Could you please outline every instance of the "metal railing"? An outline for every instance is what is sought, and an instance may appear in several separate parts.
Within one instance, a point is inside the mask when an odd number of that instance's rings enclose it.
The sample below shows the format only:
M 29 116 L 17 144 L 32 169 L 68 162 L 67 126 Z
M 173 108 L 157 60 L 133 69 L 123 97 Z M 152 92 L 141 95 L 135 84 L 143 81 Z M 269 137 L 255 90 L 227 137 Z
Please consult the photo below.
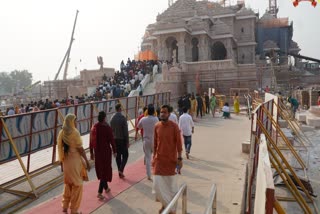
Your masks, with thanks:
M 216 214 L 217 208 L 217 188 L 215 184 L 213 184 L 211 190 L 209 199 L 208 204 L 204 213 L 205 214 Z
M 172 211 L 171 210 L 175 205 L 180 197 L 182 196 L 182 214 L 187 214 L 187 187 L 186 183 L 183 183 L 180 187 L 178 191 L 168 205 L 162 212 L 161 214 L 168 214 Z
M 267 147 L 270 159 L 271 165 L 276 172 L 278 173 L 288 190 L 294 196 L 290 200 L 297 202 L 300 207 L 302 212 L 307 213 L 313 213 L 312 208 L 306 203 L 312 203 L 314 209 L 318 214 L 317 208 L 310 194 L 311 192 L 302 182 L 290 162 L 293 160 L 298 162 L 301 169 L 306 170 L 306 165 L 300 155 L 293 146 L 281 129 L 278 123 L 279 112 L 277 111 L 274 99 L 262 103 L 257 107 L 253 113 L 252 121 L 255 125 L 252 129 L 251 133 L 254 135 L 251 143 L 252 143 L 254 149 L 251 150 L 251 156 L 253 157 L 248 188 L 249 193 L 247 197 L 248 200 L 247 209 L 248 214 L 253 212 L 252 207 L 254 201 L 257 197 L 253 201 L 252 197 L 253 183 L 257 176 L 257 169 L 259 161 L 259 155 L 260 145 L 259 141 L 263 133 L 266 137 L 267 141 Z M 279 213 L 283 213 L 281 205 L 273 200 L 272 206 L 268 206 L 268 199 L 265 204 L 268 208 L 268 212 L 272 213 L 273 209 L 276 208 Z M 285 152 L 279 149 L 280 145 L 277 144 L 278 140 L 281 140 L 287 149 Z M 304 198 L 298 189 L 298 186 L 305 195 Z M 275 197 L 280 201 L 281 197 Z M 287 156 L 291 157 L 289 160 Z
M 107 120 L 110 120 L 115 111 L 115 105 L 120 102 L 123 107 L 123 113 L 132 125 L 128 127 L 129 131 L 135 131 L 135 127 L 131 120 L 137 118 L 138 114 L 138 109 L 149 104 L 153 104 L 158 108 L 161 104 L 170 104 L 170 92 L 165 92 L 145 96 L 133 97 L 127 97 L 99 102 L 87 103 L 62 107 L 48 110 L 41 111 L 2 117 L 0 115 L 0 166 L 3 172 L 12 169 L 11 166 L 17 161 L 21 164 L 17 166 L 16 173 L 8 175 L 5 179 L 0 179 L 0 187 L 1 193 L 5 192 L 15 194 L 21 197 L 16 197 L 8 203 L 0 205 L 0 213 L 5 212 L 14 212 L 27 204 L 47 191 L 58 185 L 62 181 L 61 173 L 54 177 L 49 177 L 50 180 L 41 185 L 33 182 L 35 178 L 57 166 L 57 136 L 62 126 L 64 117 L 69 113 L 74 113 L 77 117 L 77 127 L 81 135 L 87 135 L 90 131 L 91 126 L 96 122 L 99 111 L 105 111 L 107 115 Z M 14 187 L 23 182 L 29 182 L 32 191 L 26 191 L 16 190 Z M 41 155 L 41 159 L 36 155 L 45 153 L 45 158 Z M 87 138 L 85 149 L 87 149 L 89 144 Z

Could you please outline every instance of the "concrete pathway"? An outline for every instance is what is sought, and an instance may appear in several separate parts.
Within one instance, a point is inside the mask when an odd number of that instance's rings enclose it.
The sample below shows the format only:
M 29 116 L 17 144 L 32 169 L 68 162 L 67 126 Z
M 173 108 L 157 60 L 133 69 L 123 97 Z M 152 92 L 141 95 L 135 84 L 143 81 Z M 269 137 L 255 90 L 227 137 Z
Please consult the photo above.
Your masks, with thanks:
M 223 119 L 220 117 L 213 118 L 208 115 L 196 122 L 195 131 L 192 140 L 191 157 L 188 161 L 185 157 L 181 176 L 179 175 L 179 183 L 186 182 L 188 190 L 188 213 L 203 213 L 209 197 L 212 184 L 217 184 L 217 213 L 221 214 L 228 213 L 232 214 L 241 213 L 241 206 L 243 199 L 243 195 L 245 184 L 245 170 L 248 156 L 241 153 L 241 143 L 249 139 L 250 127 L 250 122 L 246 116 L 234 116 L 230 119 Z M 142 213 L 157 213 L 161 204 L 154 201 L 154 197 L 151 192 L 152 183 L 145 179 L 133 186 L 93 212 L 94 214 L 111 213 L 131 213 L 135 214 Z M 179 214 L 181 211 L 181 198 L 179 204 Z
M 223 214 L 228 213 L 232 214 L 241 213 L 242 207 L 243 195 L 245 184 L 245 172 L 248 155 L 241 153 L 241 143 L 249 139 L 250 131 L 250 120 L 245 116 L 236 116 L 232 115 L 231 119 L 222 119 L 217 113 L 217 117 L 213 118 L 209 115 L 204 116 L 203 119 L 198 119 L 195 125 L 195 132 L 192 139 L 191 157 L 189 160 L 184 157 L 184 166 L 182 169 L 182 174 L 178 175 L 180 184 L 184 182 L 187 184 L 188 192 L 188 213 L 203 213 L 205 209 L 209 197 L 212 184 L 217 184 L 217 214 Z M 96 209 L 93 213 L 156 213 L 160 208 L 160 203 L 154 201 L 154 197 L 151 192 L 152 183 L 146 179 L 132 185 L 126 190 Z M 31 209 L 42 203 L 48 203 L 54 198 L 58 197 L 62 192 L 62 185 L 59 186 L 20 211 L 19 213 L 25 213 L 27 209 Z M 130 162 L 143 158 L 141 141 L 132 145 L 129 150 L 130 154 Z M 90 170 L 90 181 L 96 180 L 94 169 Z M 181 198 L 178 207 L 181 214 Z M 114 185 L 118 185 L 111 182 L 110 186 Z M 61 209 L 58 205 L 57 211 Z M 94 193 L 93 199 L 97 196 Z M 116 169 L 115 164 L 112 169 Z

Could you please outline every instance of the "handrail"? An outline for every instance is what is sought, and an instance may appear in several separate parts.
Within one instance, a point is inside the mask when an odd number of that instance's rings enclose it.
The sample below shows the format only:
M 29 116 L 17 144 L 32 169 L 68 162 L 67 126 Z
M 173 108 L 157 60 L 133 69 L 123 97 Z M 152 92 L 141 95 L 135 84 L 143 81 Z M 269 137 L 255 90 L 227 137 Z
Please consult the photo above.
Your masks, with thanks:
M 210 195 L 207 207 L 204 213 L 205 214 L 210 214 L 210 210 L 211 210 L 211 214 L 216 214 L 217 208 L 217 188 L 215 184 L 212 185 L 212 186 Z
M 187 214 L 187 187 L 186 183 L 183 183 L 180 187 L 178 191 L 170 202 L 164 210 L 163 210 L 161 214 L 168 214 L 170 213 L 172 208 L 174 207 L 181 195 L 182 195 L 182 214 Z
M 307 149 L 303 142 L 301 141 L 305 141 L 310 145 L 312 145 L 311 141 L 309 139 L 301 130 L 299 131 L 297 127 L 300 127 L 297 121 L 295 120 L 289 120 L 291 119 L 287 117 L 284 112 L 288 112 L 288 110 L 283 108 L 283 104 L 282 101 L 280 105 L 279 105 L 275 103 L 276 107 L 280 110 L 280 116 L 287 121 L 290 127 L 295 133 L 298 137 L 298 140 L 299 138 L 301 144 Z

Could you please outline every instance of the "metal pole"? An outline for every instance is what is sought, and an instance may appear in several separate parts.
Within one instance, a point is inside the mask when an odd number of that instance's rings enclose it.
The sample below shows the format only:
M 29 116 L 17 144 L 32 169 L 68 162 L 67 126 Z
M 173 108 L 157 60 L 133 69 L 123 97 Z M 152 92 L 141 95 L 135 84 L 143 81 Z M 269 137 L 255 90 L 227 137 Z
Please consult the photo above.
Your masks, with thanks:
M 57 131 L 58 127 L 58 113 L 56 109 L 55 111 L 55 119 L 54 132 L 53 147 L 52 162 L 53 164 L 56 160 L 56 147 L 57 143 L 58 131 L 57 133 L 58 129 Z
M 187 214 L 187 185 L 183 192 L 182 199 L 182 214 Z
M 72 44 L 74 40 L 74 33 L 76 24 L 77 18 L 79 12 L 77 9 L 76 14 L 76 15 L 75 19 L 72 33 L 70 42 L 69 47 L 67 53 L 65 68 L 64 73 L 63 80 L 66 80 L 68 67 L 69 63 L 69 59 L 71 50 Z
M 34 120 L 34 116 L 35 114 L 33 113 L 29 116 L 31 116 L 30 122 L 29 137 L 29 149 L 28 153 L 27 166 L 27 172 L 29 172 L 30 168 L 30 161 L 32 141 L 33 129 L 32 130 Z
M 214 200 L 212 206 L 212 214 L 216 214 L 217 212 L 217 192 L 215 192 Z
M 60 73 L 62 67 L 65 61 L 69 51 L 69 48 L 68 48 L 62 61 L 60 65 L 57 73 L 54 79 L 55 80 L 57 80 L 58 76 Z M 41 93 L 41 87 L 40 89 L 40 95 Z

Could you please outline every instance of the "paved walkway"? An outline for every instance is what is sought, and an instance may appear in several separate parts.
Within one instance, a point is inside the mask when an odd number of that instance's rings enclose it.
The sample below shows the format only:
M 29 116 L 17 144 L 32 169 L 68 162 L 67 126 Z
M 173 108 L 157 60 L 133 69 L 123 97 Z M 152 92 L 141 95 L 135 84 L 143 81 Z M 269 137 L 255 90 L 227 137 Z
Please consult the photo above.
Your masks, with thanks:
M 190 160 L 184 159 L 184 165 L 181 176 L 179 175 L 179 183 L 187 182 L 188 192 L 188 213 L 202 213 L 204 212 L 212 184 L 217 184 L 217 210 L 219 214 L 224 213 L 241 213 L 241 206 L 243 199 L 243 192 L 245 184 L 245 170 L 248 156 L 241 153 L 241 143 L 249 139 L 250 127 L 250 120 L 244 116 L 234 116 L 230 119 L 223 119 L 220 117 L 213 118 L 207 114 L 203 119 L 199 119 L 195 126 L 195 133 L 193 136 L 193 141 Z M 144 178 L 140 182 L 133 184 L 126 190 L 118 194 L 106 203 L 99 204 L 92 213 L 156 213 L 160 207 L 160 203 L 154 201 L 154 197 L 151 192 L 152 183 Z M 85 189 L 96 189 L 96 185 L 85 184 Z M 118 181 L 110 184 L 110 188 L 116 188 Z M 61 193 L 63 188 L 59 187 L 53 191 Z M 36 205 L 34 204 L 28 207 L 32 211 Z M 57 204 L 57 214 L 61 208 Z M 94 174 L 90 180 L 96 180 Z M 93 194 L 92 198 L 97 197 L 92 190 Z M 84 207 L 87 201 L 82 201 Z M 181 206 L 181 198 L 179 204 L 179 209 Z M 51 199 L 44 203 L 50 203 Z
M 179 175 L 179 183 L 183 182 L 187 183 L 188 193 L 188 213 L 203 213 L 210 194 L 211 185 L 215 183 L 217 186 L 217 213 L 221 214 L 228 213 L 232 214 L 241 213 L 241 206 L 243 199 L 243 195 L 245 184 L 245 170 L 248 156 L 241 153 L 241 143 L 249 139 L 250 122 L 246 116 L 233 116 L 231 119 L 211 118 L 208 114 L 204 119 L 200 119 L 196 122 L 195 133 L 193 136 L 193 141 L 190 160 L 184 159 L 184 166 L 182 170 L 182 175 Z M 160 203 L 155 202 L 151 190 L 152 183 L 145 179 L 140 182 L 99 208 L 93 212 L 97 214 L 108 213 L 156 213 L 160 207 Z M 181 199 L 178 206 L 181 207 Z

